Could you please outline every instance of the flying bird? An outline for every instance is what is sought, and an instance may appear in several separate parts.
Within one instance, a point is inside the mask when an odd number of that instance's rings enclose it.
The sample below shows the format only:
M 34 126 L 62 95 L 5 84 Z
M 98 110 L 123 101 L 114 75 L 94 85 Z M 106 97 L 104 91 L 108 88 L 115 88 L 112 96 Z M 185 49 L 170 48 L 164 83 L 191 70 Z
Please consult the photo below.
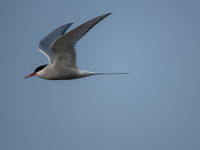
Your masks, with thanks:
M 40 41 L 39 46 L 39 51 L 43 53 L 48 59 L 49 60 L 49 64 L 43 65 L 36 68 L 34 72 L 24 78 L 28 78 L 33 76 L 37 76 L 44 79 L 51 80 L 67 80 L 85 77 L 95 75 L 103 75 L 124 74 L 128 74 L 126 73 L 97 73 L 78 69 L 77 65 L 76 64 L 76 55 L 75 46 L 78 41 L 93 27 L 99 22 L 112 13 L 109 13 L 95 18 L 75 28 L 67 33 L 64 32 L 74 23 L 72 23 L 66 24 L 59 27 L 54 30 Z

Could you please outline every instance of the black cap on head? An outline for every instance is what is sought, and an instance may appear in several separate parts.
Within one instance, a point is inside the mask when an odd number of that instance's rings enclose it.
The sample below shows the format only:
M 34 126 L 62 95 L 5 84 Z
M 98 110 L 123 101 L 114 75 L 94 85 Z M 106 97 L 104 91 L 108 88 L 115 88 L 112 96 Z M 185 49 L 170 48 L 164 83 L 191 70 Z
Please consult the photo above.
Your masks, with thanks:
M 47 66 L 47 64 L 45 65 L 43 65 L 36 68 L 34 72 L 35 73 L 41 70 Z

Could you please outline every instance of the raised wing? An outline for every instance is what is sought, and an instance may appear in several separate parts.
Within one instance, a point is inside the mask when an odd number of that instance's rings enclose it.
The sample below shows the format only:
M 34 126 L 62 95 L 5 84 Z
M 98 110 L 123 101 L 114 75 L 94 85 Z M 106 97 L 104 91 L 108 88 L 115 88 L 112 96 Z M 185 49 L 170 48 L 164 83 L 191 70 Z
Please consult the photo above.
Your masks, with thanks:
M 69 32 L 58 38 L 52 43 L 51 48 L 54 54 L 54 62 L 55 64 L 62 63 L 62 65 L 73 67 L 76 67 L 76 55 L 75 48 L 74 48 L 77 41 L 81 39 L 81 37 L 85 35 L 91 28 L 99 22 L 106 17 L 112 13 L 108 13 L 108 14 L 103 15 L 93 19 L 77 27 Z
M 50 46 L 53 42 L 55 39 L 64 34 L 67 29 L 73 24 L 71 23 L 67 24 L 66 24 L 59 27 L 54 30 L 41 40 L 39 44 L 39 51 L 42 53 L 48 58 L 49 62 L 49 63 L 53 63 L 54 57 L 53 53 L 50 47 Z

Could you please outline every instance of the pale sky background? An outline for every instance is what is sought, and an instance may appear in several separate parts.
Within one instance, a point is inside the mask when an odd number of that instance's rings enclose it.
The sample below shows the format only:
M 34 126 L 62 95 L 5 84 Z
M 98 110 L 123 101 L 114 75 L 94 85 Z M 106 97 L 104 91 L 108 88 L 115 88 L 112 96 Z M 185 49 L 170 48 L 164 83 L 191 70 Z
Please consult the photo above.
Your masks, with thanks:
M 200 150 L 200 72 L 199 68 L 200 62 L 200 0 L 194 0 L 87 0 L 0 0 L 0 42 L 1 46 L 0 65 L 1 69 L 0 88 L 0 150 L 6 150 Z M 108 12 L 114 13 L 98 24 L 80 40 L 76 47 L 78 64 L 79 68 L 97 72 L 131 72 L 131 75 L 117 76 L 97 76 L 69 81 L 49 81 L 35 77 L 28 79 L 23 79 L 26 75 L 33 72 L 35 68 L 48 62 L 45 56 L 37 50 L 39 41 L 47 34 L 58 26 L 68 23 L 73 22 L 71 29 L 93 18 Z

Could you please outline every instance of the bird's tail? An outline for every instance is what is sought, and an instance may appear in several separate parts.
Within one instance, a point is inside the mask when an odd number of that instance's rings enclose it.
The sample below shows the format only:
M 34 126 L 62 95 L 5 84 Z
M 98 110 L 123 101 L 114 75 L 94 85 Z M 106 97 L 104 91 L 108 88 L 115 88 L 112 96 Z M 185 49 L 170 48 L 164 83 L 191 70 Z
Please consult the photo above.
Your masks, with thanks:
M 117 72 L 113 73 L 94 73 L 94 75 L 120 75 L 129 74 L 131 73 L 127 73 L 123 72 L 124 73 L 120 72 Z

